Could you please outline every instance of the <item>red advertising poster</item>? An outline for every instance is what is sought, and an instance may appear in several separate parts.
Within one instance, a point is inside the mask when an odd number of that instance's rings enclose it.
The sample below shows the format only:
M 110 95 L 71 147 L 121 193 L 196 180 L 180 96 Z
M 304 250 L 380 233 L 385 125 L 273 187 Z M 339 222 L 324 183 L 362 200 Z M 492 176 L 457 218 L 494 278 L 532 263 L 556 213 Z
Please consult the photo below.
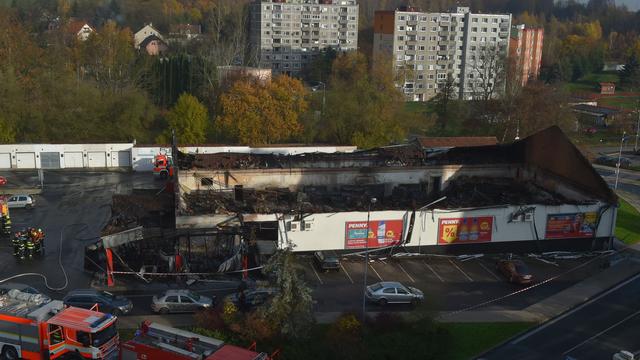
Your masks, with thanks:
M 468 217 L 464 218 L 443 218 L 439 219 L 438 244 L 468 243 L 489 242 L 492 240 L 493 217 Z
M 584 238 L 593 237 L 597 215 L 595 212 L 588 212 L 586 213 L 551 214 L 547 216 L 547 221 L 545 238 L 549 239 L 570 238 Z
M 377 220 L 375 221 L 370 221 L 368 228 L 366 221 L 352 222 L 346 222 L 345 245 L 345 249 L 363 248 L 367 247 L 367 240 L 369 248 L 377 248 L 399 244 L 402 238 L 403 226 L 403 220 Z M 367 237 L 367 228 L 369 231 Z

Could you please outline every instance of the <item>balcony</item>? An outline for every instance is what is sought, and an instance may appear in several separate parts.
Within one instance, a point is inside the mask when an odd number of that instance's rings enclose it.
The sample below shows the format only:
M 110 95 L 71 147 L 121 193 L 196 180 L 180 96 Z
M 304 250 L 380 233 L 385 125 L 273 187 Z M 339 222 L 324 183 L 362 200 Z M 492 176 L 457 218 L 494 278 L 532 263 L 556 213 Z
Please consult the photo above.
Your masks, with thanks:
M 450 60 L 443 59 L 441 60 L 437 60 L 436 63 L 438 65 L 448 65 L 450 62 Z
M 437 53 L 438 56 L 446 56 L 450 55 L 450 51 L 448 50 L 438 50 Z
M 440 36 L 445 36 L 447 37 L 451 35 L 453 33 L 450 31 L 439 31 L 438 34 Z
M 418 25 L 418 21 L 416 20 L 407 20 L 406 23 L 408 26 L 416 26 Z
M 507 37 L 509 33 L 507 32 L 509 31 L 500 31 L 499 33 L 499 37 L 503 38 Z

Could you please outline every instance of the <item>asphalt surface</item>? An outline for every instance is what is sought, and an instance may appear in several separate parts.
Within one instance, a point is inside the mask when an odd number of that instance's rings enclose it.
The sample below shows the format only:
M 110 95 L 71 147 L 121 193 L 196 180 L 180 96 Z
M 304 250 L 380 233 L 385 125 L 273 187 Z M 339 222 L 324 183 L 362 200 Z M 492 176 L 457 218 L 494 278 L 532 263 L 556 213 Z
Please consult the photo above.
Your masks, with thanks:
M 565 360 L 596 359 L 611 359 L 614 354 L 622 350 L 633 352 L 640 352 L 640 338 L 638 334 L 640 327 L 640 274 L 619 285 L 577 308 L 526 333 L 509 341 L 479 358 L 484 359 L 561 359 Z
M 11 209 L 10 213 L 14 232 L 23 227 L 39 227 L 46 233 L 45 248 L 45 257 L 19 262 L 13 257 L 10 240 L 3 241 L 0 248 L 0 280 L 24 273 L 37 273 L 45 275 L 49 286 L 56 290 L 48 289 L 43 278 L 36 276 L 25 276 L 10 280 L 13 282 L 26 283 L 35 287 L 54 298 L 61 298 L 70 289 L 90 287 L 91 274 L 83 271 L 84 247 L 98 238 L 101 230 L 110 216 L 111 195 L 118 193 L 129 193 L 134 187 L 144 187 L 149 183 L 148 174 L 137 174 L 114 172 L 89 172 L 45 171 L 44 178 L 44 188 L 41 194 L 35 195 L 36 205 L 33 209 Z M 34 172 L 9 173 L 9 178 L 21 182 L 21 186 L 25 187 L 39 182 Z M 59 263 L 60 259 L 68 276 L 68 284 Z
M 412 286 L 422 290 L 425 295 L 425 301 L 418 310 L 438 312 L 460 310 L 482 303 L 492 301 L 481 309 L 490 310 L 521 310 L 563 290 L 601 271 L 602 262 L 597 261 L 581 266 L 592 258 L 585 257 L 571 260 L 557 260 L 549 263 L 525 256 L 515 256 L 526 262 L 537 283 L 551 278 L 553 280 L 515 295 L 513 293 L 522 290 L 525 286 L 509 283 L 503 275 L 496 270 L 495 262 L 502 256 L 494 255 L 463 261 L 454 257 L 436 257 L 406 258 L 398 260 L 384 259 L 370 262 L 368 270 L 367 284 L 383 281 L 398 281 L 408 286 Z M 314 290 L 313 295 L 316 305 L 316 311 L 326 312 L 361 311 L 364 275 L 364 265 L 362 260 L 342 260 L 340 271 L 324 273 L 319 271 L 309 258 L 301 258 L 307 282 Z M 383 311 L 407 311 L 411 306 L 387 306 Z M 384 309 L 372 303 L 366 311 L 380 311 Z

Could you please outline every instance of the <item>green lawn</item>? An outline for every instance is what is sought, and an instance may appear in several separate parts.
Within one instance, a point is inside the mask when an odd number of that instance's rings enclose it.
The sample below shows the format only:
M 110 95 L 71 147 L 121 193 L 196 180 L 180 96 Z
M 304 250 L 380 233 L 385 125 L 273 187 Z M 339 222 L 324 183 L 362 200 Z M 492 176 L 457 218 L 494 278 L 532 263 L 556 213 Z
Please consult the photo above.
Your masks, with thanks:
M 470 359 L 508 339 L 534 326 L 529 323 L 451 323 L 442 325 L 451 334 L 452 342 L 449 355 L 446 359 L 455 360 Z
M 638 102 L 640 101 L 640 97 L 634 96 L 632 97 L 614 96 L 610 97 L 604 97 L 598 100 L 598 105 L 609 106 L 631 110 L 636 110 L 638 106 Z
M 574 82 L 570 82 L 565 84 L 566 90 L 570 92 L 588 92 L 597 93 L 599 89 L 598 88 L 598 83 L 603 82 L 610 82 L 619 83 L 619 77 L 617 73 L 613 72 L 608 72 L 606 73 L 594 73 L 586 75 Z
M 618 211 L 616 227 L 615 232 L 615 236 L 626 244 L 634 244 L 640 241 L 640 213 L 624 199 L 620 198 L 619 200 L 620 204 Z

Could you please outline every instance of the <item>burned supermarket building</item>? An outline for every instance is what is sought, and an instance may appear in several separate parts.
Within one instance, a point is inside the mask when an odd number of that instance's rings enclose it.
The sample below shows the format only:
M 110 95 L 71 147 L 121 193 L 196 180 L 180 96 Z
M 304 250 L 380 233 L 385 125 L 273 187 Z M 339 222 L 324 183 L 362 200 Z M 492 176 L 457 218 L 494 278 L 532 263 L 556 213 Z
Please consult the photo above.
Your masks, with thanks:
M 257 262 L 278 248 L 290 248 L 295 252 L 334 250 L 342 252 L 359 252 L 367 248 L 394 251 L 445 253 L 507 252 L 603 249 L 609 247 L 615 225 L 617 197 L 580 152 L 557 127 L 552 127 L 510 144 L 465 146 L 464 142 L 456 141 L 457 146 L 425 147 L 424 142 L 414 141 L 404 144 L 346 153 L 311 153 L 291 155 L 225 153 L 209 154 L 179 154 L 175 206 L 175 231 L 183 233 L 240 229 L 228 246 L 246 246 L 251 248 Z

